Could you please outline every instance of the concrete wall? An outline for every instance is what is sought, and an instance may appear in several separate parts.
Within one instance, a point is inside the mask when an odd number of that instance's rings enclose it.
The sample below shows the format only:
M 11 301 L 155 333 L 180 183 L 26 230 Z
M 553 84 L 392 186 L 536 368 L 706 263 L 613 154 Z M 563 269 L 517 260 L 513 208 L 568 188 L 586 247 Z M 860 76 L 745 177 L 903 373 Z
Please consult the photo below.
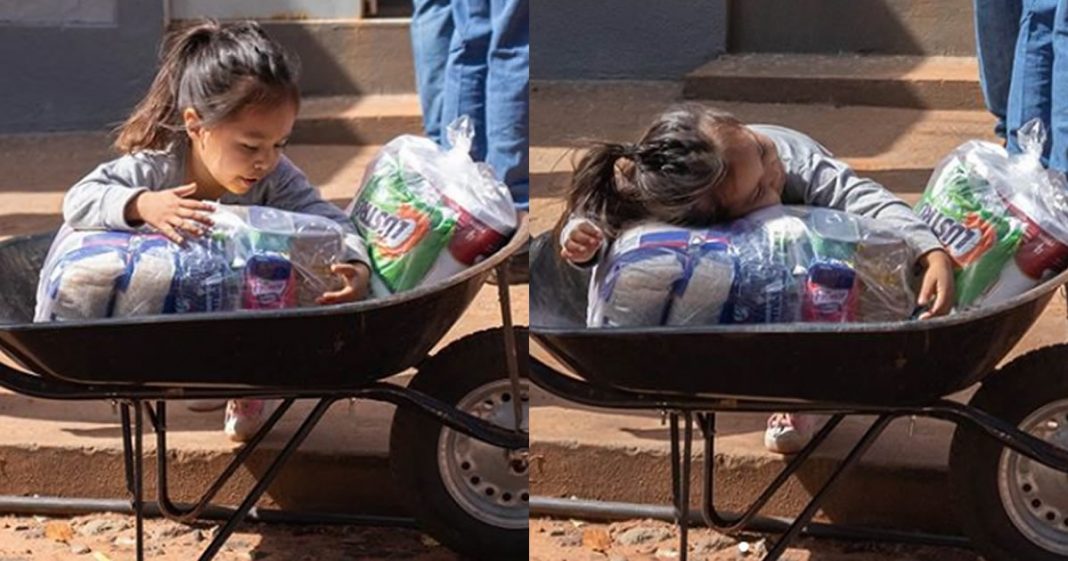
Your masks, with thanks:
M 726 0 L 532 0 L 531 5 L 531 79 L 676 79 L 725 51 L 727 22 Z
M 163 2 L 151 0 L 35 0 L 33 9 L 18 0 L 0 0 L 0 133 L 101 128 L 119 122 L 147 89 L 155 69 L 158 47 L 163 31 Z

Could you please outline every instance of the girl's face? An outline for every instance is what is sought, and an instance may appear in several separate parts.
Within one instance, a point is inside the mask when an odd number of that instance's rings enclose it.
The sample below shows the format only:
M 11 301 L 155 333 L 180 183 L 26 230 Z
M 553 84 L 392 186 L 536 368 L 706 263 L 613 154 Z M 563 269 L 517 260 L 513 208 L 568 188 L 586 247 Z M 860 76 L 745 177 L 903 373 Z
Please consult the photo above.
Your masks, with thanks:
M 194 109 L 187 109 L 185 113 L 187 130 L 191 140 L 193 155 L 190 172 L 191 178 L 198 183 L 198 194 L 202 194 L 204 198 L 217 198 L 227 192 L 239 195 L 247 193 L 253 185 L 271 172 L 278 163 L 292 130 L 298 109 L 292 102 L 269 106 L 251 106 L 244 109 L 231 118 L 210 127 L 203 127 Z
M 718 204 L 727 217 L 732 219 L 740 217 L 762 208 L 780 203 L 785 183 L 785 170 L 774 143 L 771 139 L 746 127 L 724 133 L 724 155 L 729 171 L 723 183 L 717 188 Z

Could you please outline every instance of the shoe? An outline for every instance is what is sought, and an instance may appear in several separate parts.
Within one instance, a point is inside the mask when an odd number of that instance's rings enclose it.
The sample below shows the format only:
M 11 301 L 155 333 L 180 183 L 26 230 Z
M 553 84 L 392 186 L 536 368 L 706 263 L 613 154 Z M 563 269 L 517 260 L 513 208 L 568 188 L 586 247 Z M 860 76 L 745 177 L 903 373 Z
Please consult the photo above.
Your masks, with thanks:
M 276 406 L 275 400 L 242 399 L 228 401 L 226 405 L 226 412 L 224 424 L 224 432 L 232 442 L 248 442 L 263 426 Z
M 798 453 L 807 446 L 815 434 L 823 425 L 828 417 L 824 415 L 778 413 L 769 417 L 764 437 L 764 445 L 771 452 L 787 455 Z
M 529 268 L 529 261 L 531 238 L 528 238 L 521 249 L 514 254 L 509 260 L 507 264 L 508 270 L 508 280 L 510 285 L 515 285 L 528 284 L 530 275 Z M 495 268 L 491 273 L 487 279 L 487 283 L 493 285 L 497 285 L 497 269 Z
M 185 404 L 188 410 L 195 412 L 210 412 L 220 410 L 226 407 L 227 401 L 219 399 L 196 399 L 192 400 L 186 400 Z

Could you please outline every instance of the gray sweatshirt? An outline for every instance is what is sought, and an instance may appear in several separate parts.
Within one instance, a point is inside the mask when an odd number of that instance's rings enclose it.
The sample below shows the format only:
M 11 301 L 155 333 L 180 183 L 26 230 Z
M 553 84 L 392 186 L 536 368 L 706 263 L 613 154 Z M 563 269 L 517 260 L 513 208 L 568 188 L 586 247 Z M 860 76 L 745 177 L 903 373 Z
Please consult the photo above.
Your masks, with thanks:
M 917 216 L 908 205 L 877 182 L 857 175 L 847 164 L 834 158 L 827 149 L 805 134 L 788 128 L 772 125 L 750 125 L 751 129 L 767 136 L 774 141 L 786 171 L 786 182 L 782 198 L 784 204 L 803 205 L 829 208 L 880 220 L 886 223 L 902 234 L 919 255 L 943 247 L 924 221 Z
M 774 125 L 748 125 L 752 130 L 770 137 L 777 148 L 785 169 L 786 180 L 782 198 L 783 204 L 812 206 L 829 208 L 880 220 L 902 234 L 918 256 L 943 246 L 926 225 L 905 202 L 871 179 L 860 177 L 845 163 L 834 158 L 827 149 L 805 134 L 788 128 Z M 572 217 L 562 232 L 560 244 L 582 218 Z M 599 256 L 587 264 L 598 261 Z
M 101 229 L 130 231 L 140 229 L 126 222 L 124 215 L 127 203 L 139 192 L 164 190 L 186 184 L 186 151 L 184 147 L 162 151 L 143 151 L 121 157 L 101 165 L 72 187 L 66 195 L 63 203 L 64 229 L 86 230 Z M 324 216 L 336 222 L 345 230 L 346 254 L 342 260 L 369 263 L 366 247 L 346 213 L 332 203 L 323 199 L 301 170 L 283 155 L 274 170 L 258 182 L 244 195 L 224 194 L 219 201 L 223 204 L 267 206 L 283 210 Z

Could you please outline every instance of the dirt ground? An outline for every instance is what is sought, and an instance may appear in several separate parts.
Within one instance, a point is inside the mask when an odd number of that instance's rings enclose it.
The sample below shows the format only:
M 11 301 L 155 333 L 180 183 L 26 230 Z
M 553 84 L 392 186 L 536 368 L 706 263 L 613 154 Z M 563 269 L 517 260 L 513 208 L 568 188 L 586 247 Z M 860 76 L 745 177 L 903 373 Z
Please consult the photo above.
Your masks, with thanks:
M 336 526 L 291 526 L 272 524 L 244 524 L 232 535 L 216 559 L 220 561 L 464 561 L 461 557 L 415 530 Z M 134 517 L 114 514 L 99 514 L 72 518 L 19 517 L 7 516 L 0 518 L 0 561 L 124 561 L 134 559 Z M 218 525 L 213 523 L 188 526 L 158 519 L 146 520 L 146 559 L 153 561 L 187 561 L 196 559 L 209 543 Z
M 631 520 L 608 524 L 543 518 L 531 520 L 529 561 L 669 561 L 679 559 L 677 532 L 673 524 L 647 520 Z M 974 552 L 958 549 L 864 542 L 844 542 L 808 538 L 800 540 L 784 554 L 781 561 L 982 561 Z M 777 537 L 772 535 L 747 534 L 729 536 L 707 529 L 691 529 L 689 539 L 690 561 L 759 561 Z

